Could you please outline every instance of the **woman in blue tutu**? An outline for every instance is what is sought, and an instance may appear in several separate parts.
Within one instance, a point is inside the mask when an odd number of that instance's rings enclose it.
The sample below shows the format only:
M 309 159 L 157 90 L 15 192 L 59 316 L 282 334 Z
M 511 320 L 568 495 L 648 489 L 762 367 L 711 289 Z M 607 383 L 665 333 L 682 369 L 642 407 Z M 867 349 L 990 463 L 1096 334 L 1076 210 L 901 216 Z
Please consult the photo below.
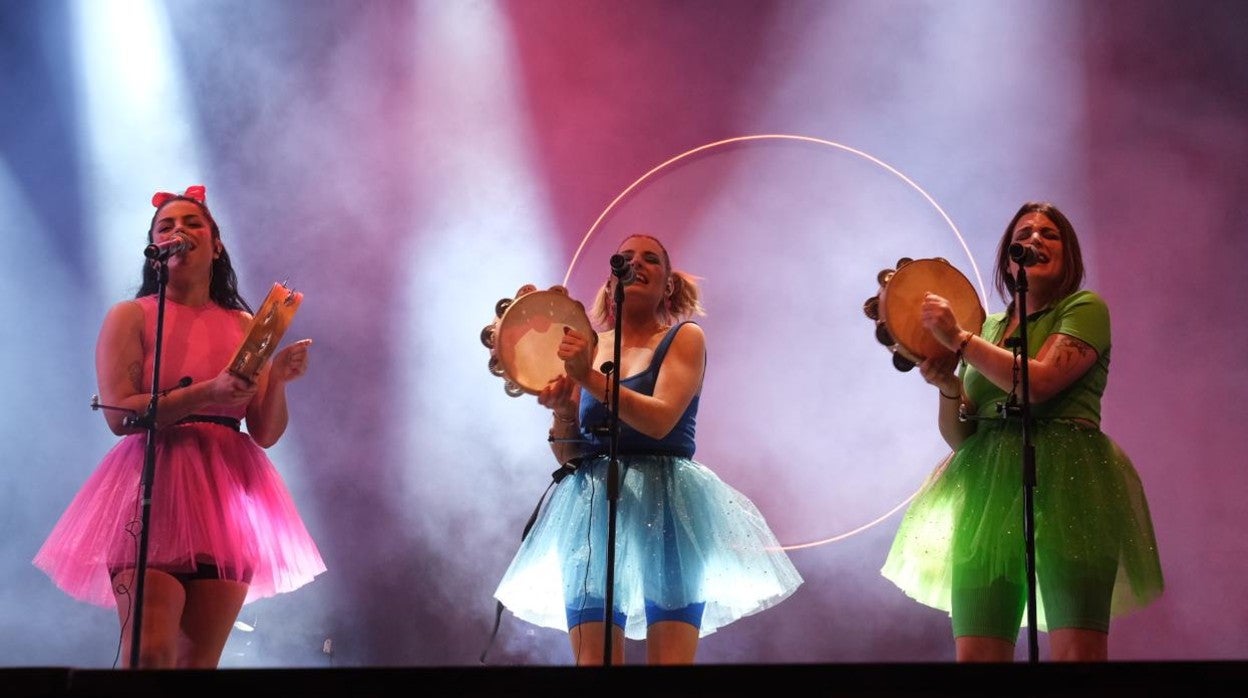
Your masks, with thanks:
M 557 349 L 567 372 L 541 390 L 537 401 L 553 411 L 552 447 L 564 473 L 514 557 L 494 596 L 522 621 L 568 631 L 576 665 L 602 665 L 606 659 L 607 493 L 611 377 L 595 368 L 614 357 L 615 283 L 625 283 L 621 317 L 617 504 L 610 664 L 624 662 L 624 639 L 645 639 L 648 664 L 692 664 L 699 639 L 738 619 L 770 607 L 790 596 L 803 581 L 755 505 L 695 459 L 695 421 L 706 364 L 706 334 L 691 318 L 703 313 L 695 277 L 673 270 L 665 247 L 654 237 L 633 234 L 616 251 L 629 265 L 623 277 L 611 276 L 600 291 L 589 315 L 601 332 L 595 337 L 568 330 Z
M 913 599 L 951 613 L 957 661 L 1011 661 L 1029 594 L 1024 530 L 1023 441 L 1016 383 L 1021 368 L 1007 339 L 1018 338 L 1020 319 L 1013 292 L 1018 276 L 1018 260 L 1027 265 L 1026 322 L 1031 431 L 1036 471 L 1033 505 L 1038 630 L 1047 631 L 1054 661 L 1107 661 L 1110 618 L 1148 604 L 1163 592 L 1163 577 L 1145 493 L 1131 461 L 1100 429 L 1102 395 L 1107 383 L 1111 348 L 1109 310 L 1101 296 L 1082 288 L 1084 267 L 1076 232 L 1066 216 L 1049 202 L 1027 202 L 1015 213 L 999 242 L 995 271 L 995 288 L 1009 304 L 1006 311 L 988 316 L 982 328 L 961 328 L 947 300 L 930 292 L 922 302 L 921 322 L 951 354 L 919 363 L 922 378 L 939 389 L 939 431 L 954 451 L 916 496 L 903 518 L 882 572 Z

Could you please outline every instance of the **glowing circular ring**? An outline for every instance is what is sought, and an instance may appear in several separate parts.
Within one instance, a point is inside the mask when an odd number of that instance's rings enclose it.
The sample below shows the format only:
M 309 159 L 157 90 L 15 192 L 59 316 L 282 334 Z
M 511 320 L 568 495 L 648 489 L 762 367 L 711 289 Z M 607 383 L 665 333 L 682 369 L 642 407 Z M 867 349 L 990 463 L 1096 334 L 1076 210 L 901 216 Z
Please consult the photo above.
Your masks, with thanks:
M 611 201 L 590 227 L 575 251 L 564 278 L 563 285 L 568 288 L 573 270 L 583 250 L 602 222 L 622 199 L 648 179 L 665 169 L 691 156 L 722 146 L 749 141 L 770 140 L 785 140 L 809 142 L 838 149 L 863 158 L 893 174 L 924 197 L 946 222 L 966 254 L 974 273 L 983 306 L 988 307 L 985 287 L 977 265 L 964 238 L 952 220 L 933 198 L 915 182 L 892 166 L 860 150 L 838 143 L 810 136 L 787 134 L 757 134 L 729 138 L 702 145 L 679 154 L 654 167 L 633 182 Z M 780 546 L 786 550 L 807 548 L 842 540 L 865 530 L 885 520 L 910 502 L 935 474 L 934 472 L 917 490 L 887 512 L 874 520 L 846 532 L 820 540 L 797 544 Z

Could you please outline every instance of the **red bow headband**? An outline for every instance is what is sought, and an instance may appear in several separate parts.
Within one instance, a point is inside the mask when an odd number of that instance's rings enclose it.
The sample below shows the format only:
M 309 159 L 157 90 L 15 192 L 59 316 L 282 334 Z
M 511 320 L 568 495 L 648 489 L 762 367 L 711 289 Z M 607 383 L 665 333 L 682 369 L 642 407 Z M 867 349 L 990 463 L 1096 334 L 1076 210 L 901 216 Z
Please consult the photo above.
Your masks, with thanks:
M 196 201 L 201 204 L 206 204 L 206 190 L 204 185 L 195 185 L 187 188 L 183 194 L 175 194 L 167 192 L 158 192 L 153 195 L 152 200 L 152 206 L 158 208 L 168 201 L 175 198 L 187 198 Z

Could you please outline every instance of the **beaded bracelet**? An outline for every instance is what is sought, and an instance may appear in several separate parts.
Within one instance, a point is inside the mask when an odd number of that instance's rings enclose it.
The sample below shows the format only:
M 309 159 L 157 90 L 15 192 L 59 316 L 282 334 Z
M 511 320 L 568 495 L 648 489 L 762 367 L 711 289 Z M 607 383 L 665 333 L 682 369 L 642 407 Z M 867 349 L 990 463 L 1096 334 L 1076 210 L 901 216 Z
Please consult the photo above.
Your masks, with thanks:
M 974 336 L 972 332 L 967 332 L 967 336 L 960 344 L 956 352 L 956 355 L 959 361 L 963 361 L 964 350 Z

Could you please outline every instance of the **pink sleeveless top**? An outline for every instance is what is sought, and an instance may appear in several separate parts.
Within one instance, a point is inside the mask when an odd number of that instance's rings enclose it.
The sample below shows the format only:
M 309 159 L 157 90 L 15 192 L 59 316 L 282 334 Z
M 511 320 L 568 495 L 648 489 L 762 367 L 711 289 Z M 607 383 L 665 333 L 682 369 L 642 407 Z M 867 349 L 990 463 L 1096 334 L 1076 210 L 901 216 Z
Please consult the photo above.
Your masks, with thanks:
M 160 380 L 162 390 L 175 386 L 182 377 L 188 376 L 196 383 L 212 379 L 228 365 L 245 336 L 239 311 L 225 309 L 212 302 L 200 307 L 185 306 L 166 299 Z M 144 310 L 143 344 L 144 360 L 142 383 L 144 392 L 151 392 L 151 379 L 155 356 L 155 343 L 158 308 L 157 295 L 148 295 L 135 300 Z M 197 413 L 242 419 L 246 411 L 246 406 L 200 408 Z

